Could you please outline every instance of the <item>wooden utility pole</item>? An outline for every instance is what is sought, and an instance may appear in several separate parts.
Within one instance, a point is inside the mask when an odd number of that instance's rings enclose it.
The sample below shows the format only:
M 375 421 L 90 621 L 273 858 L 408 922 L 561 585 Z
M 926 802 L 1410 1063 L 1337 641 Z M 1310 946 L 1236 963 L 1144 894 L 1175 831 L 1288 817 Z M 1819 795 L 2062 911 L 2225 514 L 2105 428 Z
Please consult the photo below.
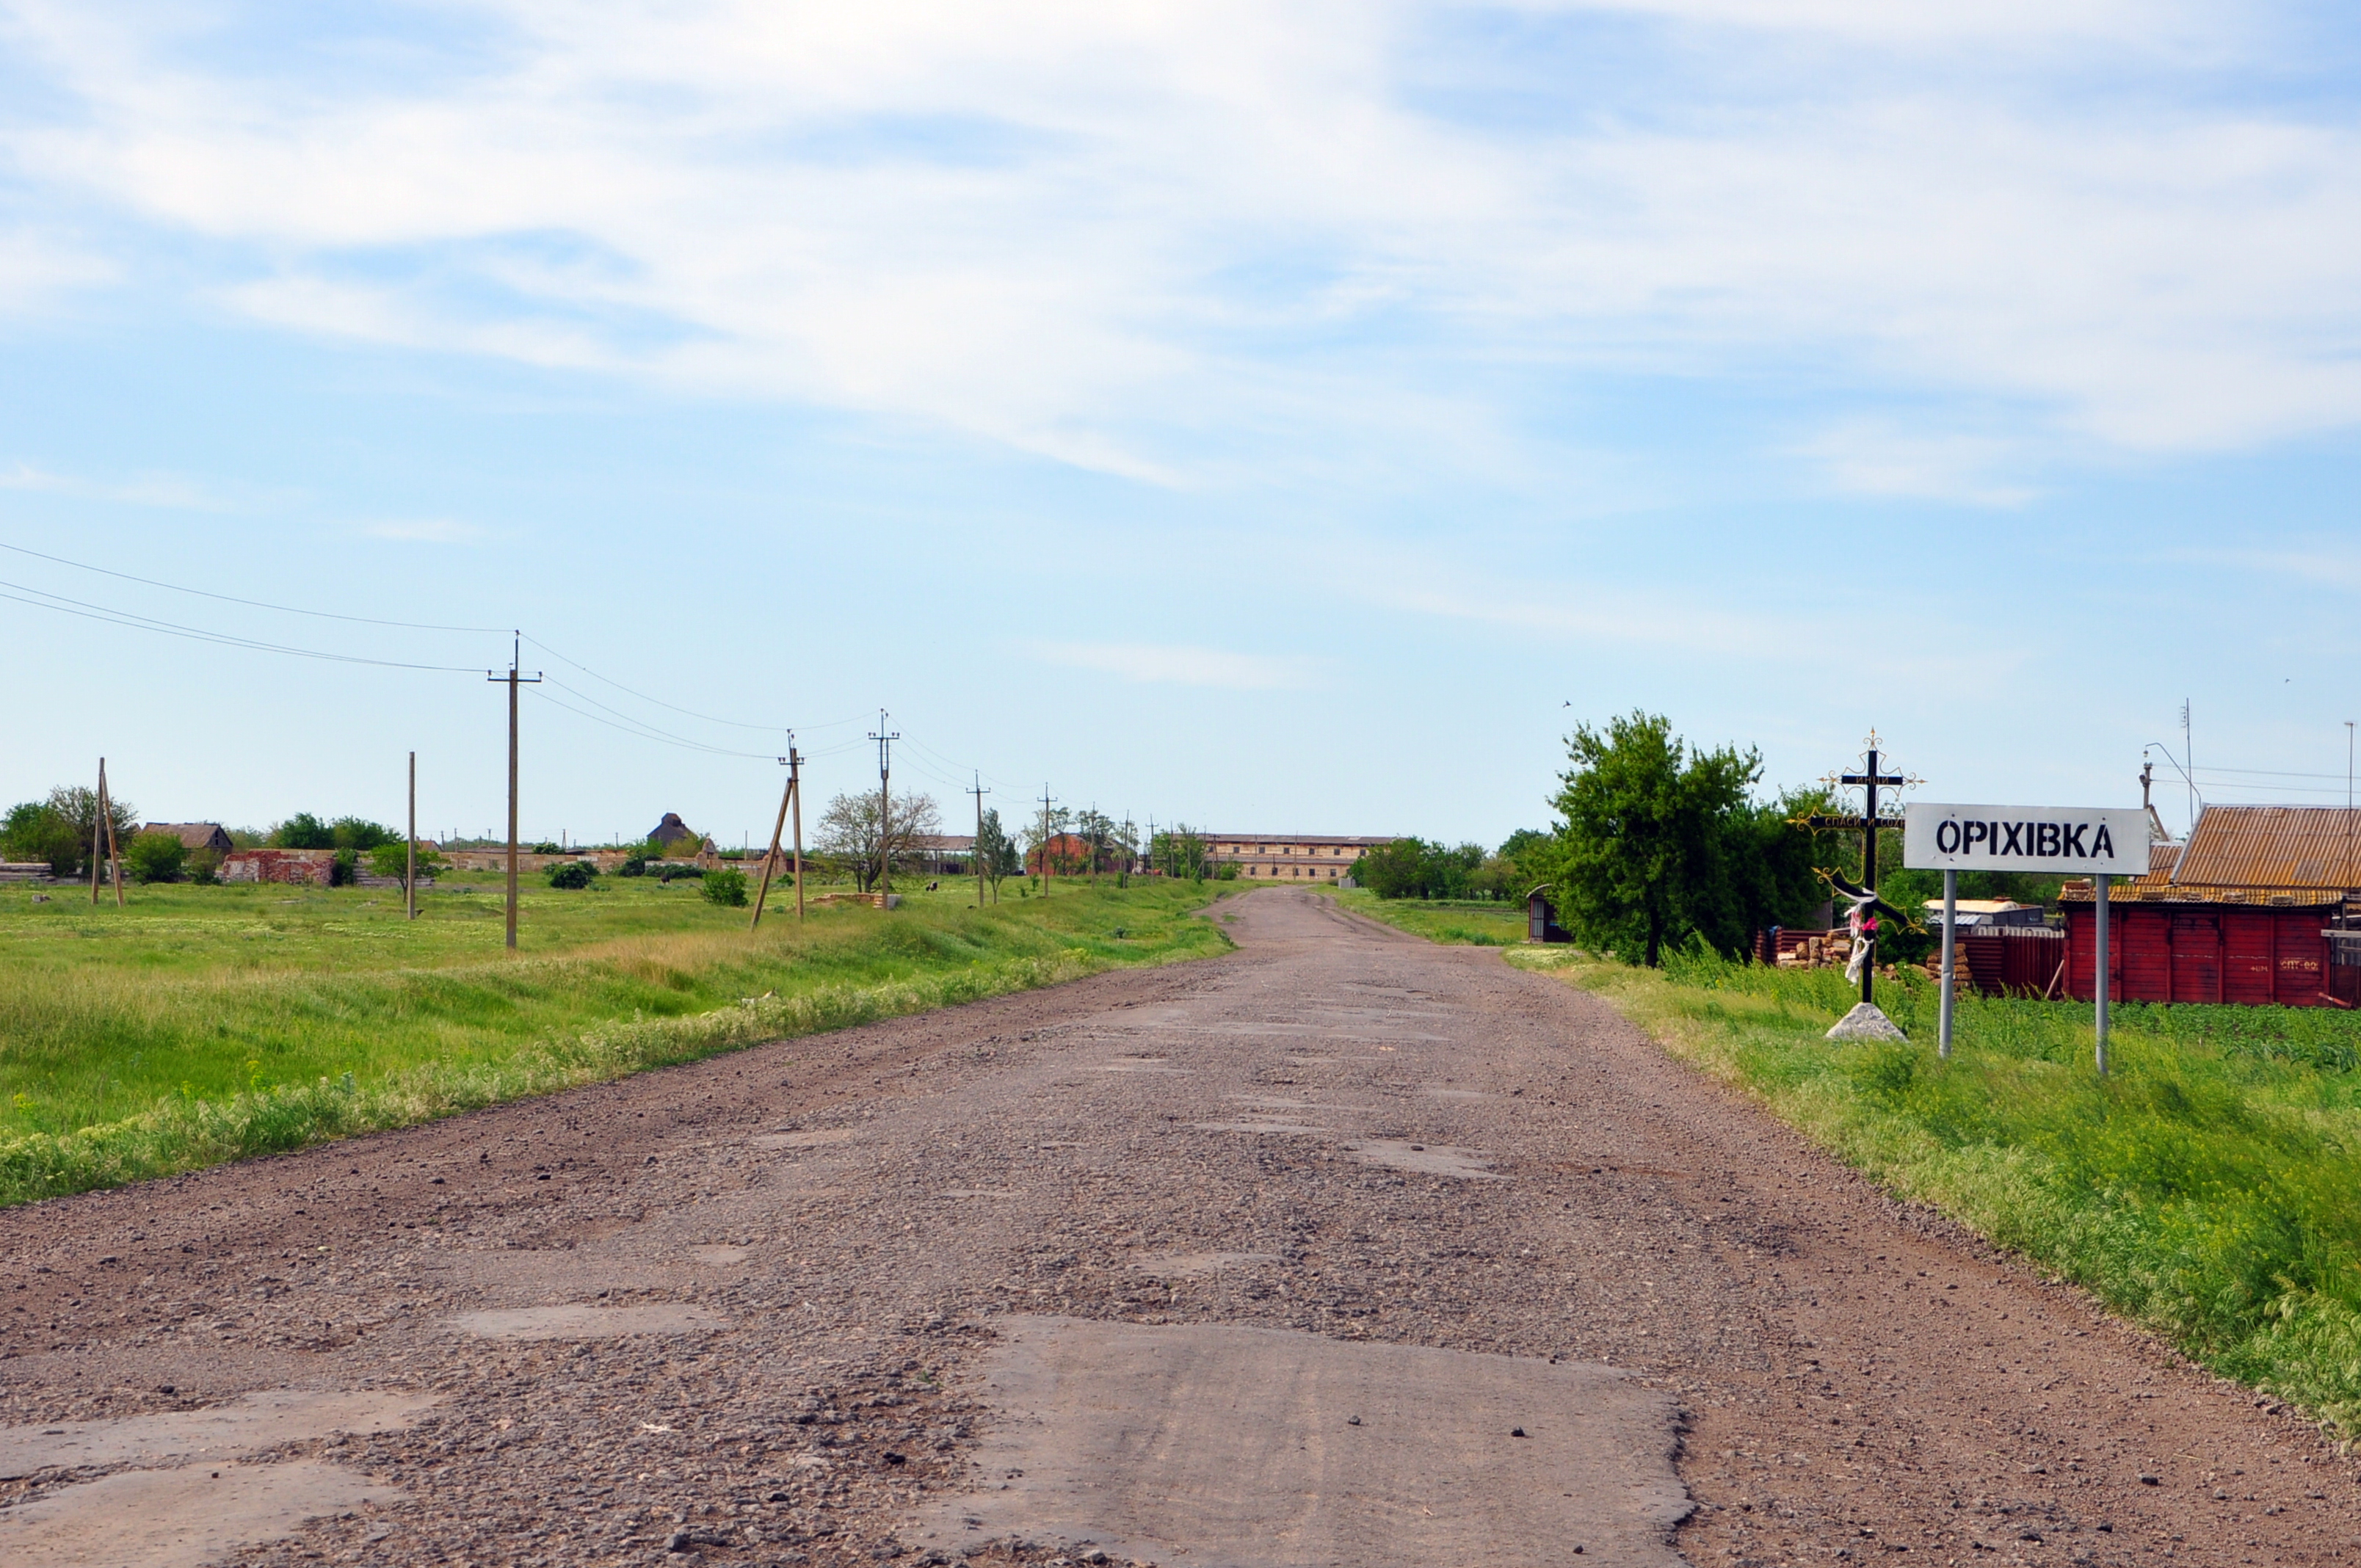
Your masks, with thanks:
M 100 761 L 93 828 L 92 900 L 93 906 L 98 904 L 103 863 L 111 868 L 113 886 L 119 909 L 125 905 L 119 850 L 113 824 L 104 758 Z
M 1053 873 L 1050 838 L 1050 810 L 1052 800 L 1048 784 L 1045 782 L 1043 797 L 1042 829 L 1039 850 L 1042 863 L 1044 899 L 1050 896 Z
M 513 951 L 517 946 L 519 895 L 519 685 L 538 683 L 543 677 L 538 672 L 533 677 L 522 677 L 519 666 L 520 641 L 512 651 L 512 663 L 508 673 L 488 672 L 488 681 L 507 683 L 508 690 L 509 743 L 508 750 L 508 824 L 506 870 L 506 909 L 505 947 Z
M 880 745 L 880 869 L 879 886 L 881 896 L 890 894 L 891 832 L 890 824 L 890 744 L 900 738 L 897 732 L 887 732 L 887 711 L 880 709 L 880 730 L 870 734 L 869 738 Z
M 985 902 L 985 875 L 983 859 L 981 834 L 983 811 L 982 803 L 983 795 L 991 792 L 980 784 L 980 770 L 974 773 L 975 786 L 968 792 L 976 796 L 976 834 L 972 850 L 972 857 L 975 863 L 978 884 L 978 909 L 982 910 Z
M 792 872 L 796 887 L 797 917 L 800 922 L 805 917 L 805 893 L 802 878 L 802 848 L 799 775 L 799 752 L 791 745 L 788 762 L 790 769 L 790 793 L 793 799 L 792 817 L 794 850 Z
M 417 854 L 415 750 L 409 753 L 408 776 L 408 831 L 405 878 L 406 919 L 414 920 L 417 913 L 416 897 Z
M 795 801 L 799 756 L 792 742 L 789 756 L 778 758 L 779 764 L 790 768 L 790 776 L 785 787 L 763 866 L 762 880 L 750 925 L 750 931 L 759 926 L 781 844 L 781 839 L 790 807 Z M 800 868 L 797 864 L 798 912 L 800 916 Z

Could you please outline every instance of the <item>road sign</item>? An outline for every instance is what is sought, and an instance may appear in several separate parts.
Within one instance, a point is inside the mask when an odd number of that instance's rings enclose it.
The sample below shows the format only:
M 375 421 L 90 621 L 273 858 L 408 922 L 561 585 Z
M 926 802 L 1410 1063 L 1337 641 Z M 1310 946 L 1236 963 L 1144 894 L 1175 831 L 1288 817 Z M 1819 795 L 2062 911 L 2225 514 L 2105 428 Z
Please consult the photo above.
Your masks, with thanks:
M 1912 803 L 1905 810 L 1904 864 L 1910 869 L 2026 872 L 2070 875 L 2141 875 L 2148 870 L 2149 820 L 2144 810 Z

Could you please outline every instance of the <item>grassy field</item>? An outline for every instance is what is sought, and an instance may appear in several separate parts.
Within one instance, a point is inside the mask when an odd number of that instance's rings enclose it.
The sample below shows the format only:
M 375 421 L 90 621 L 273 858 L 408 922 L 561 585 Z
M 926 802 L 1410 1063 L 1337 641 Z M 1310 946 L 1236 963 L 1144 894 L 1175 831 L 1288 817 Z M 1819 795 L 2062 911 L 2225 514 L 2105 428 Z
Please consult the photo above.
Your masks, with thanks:
M 900 910 L 818 906 L 800 926 L 776 892 L 759 934 L 745 931 L 748 911 L 707 903 L 694 880 L 605 879 L 589 890 L 560 893 L 533 879 L 522 899 L 520 952 L 506 955 L 498 878 L 451 878 L 406 922 L 398 891 L 173 885 L 135 889 L 125 911 L 69 888 L 5 890 L 0 905 L 0 1202 L 20 1201 L 435 1116 L 725 1049 L 1071 979 L 1101 969 L 1202 956 L 1226 946 L 1214 923 L 1191 916 L 1209 894 L 1192 886 L 1060 884 L 1054 899 L 1019 898 L 1013 880 L 1001 904 L 976 911 L 972 883 L 950 882 L 931 895 L 911 883 Z
M 1502 946 L 1522 944 L 1527 931 L 1524 906 L 1494 901 L 1427 901 L 1409 899 L 1384 900 L 1366 889 L 1338 890 L 1334 895 L 1342 907 L 1437 942 L 1454 945 Z
M 1784 971 L 1683 956 L 1655 973 L 1559 949 L 1523 949 L 1509 957 L 1603 995 L 1686 1059 L 1750 1091 L 1778 1114 L 1893 1190 L 1938 1208 L 2091 1291 L 2216 1370 L 2305 1408 L 2347 1434 L 2361 1433 L 2361 1021 L 2332 1010 L 2126 1005 L 2115 1010 L 2108 1080 L 2092 1071 L 2092 1023 L 2087 1004 L 1967 998 L 1960 1003 L 1953 1060 L 1935 1057 L 1937 990 L 1922 979 L 1879 984 L 1879 1002 L 1913 1038 L 1909 1046 L 1831 1043 L 1822 1036 L 1855 998 L 1837 971 Z

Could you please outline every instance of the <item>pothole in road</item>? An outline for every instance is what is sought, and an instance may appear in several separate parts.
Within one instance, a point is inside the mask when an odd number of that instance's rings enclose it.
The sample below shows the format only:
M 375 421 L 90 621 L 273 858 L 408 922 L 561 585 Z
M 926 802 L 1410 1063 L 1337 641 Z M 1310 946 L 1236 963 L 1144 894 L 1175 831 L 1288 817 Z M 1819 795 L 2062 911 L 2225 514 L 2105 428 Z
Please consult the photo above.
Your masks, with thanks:
M 1509 1179 L 1488 1168 L 1488 1160 L 1478 1150 L 1461 1147 L 1394 1139 L 1368 1139 L 1345 1145 L 1345 1152 L 1363 1163 L 1418 1173 L 1478 1180 L 1504 1180 Z
M 218 1561 L 240 1547 L 290 1536 L 308 1519 L 400 1496 L 354 1472 L 319 1461 L 302 1460 L 275 1464 L 222 1464 L 120 1472 L 0 1512 L 0 1557 L 16 1568 L 191 1568 Z
M 101 1421 L 60 1422 L 39 1427 L 0 1428 L 0 1479 L 15 1479 L 44 1469 L 97 1467 L 122 1464 L 165 1465 L 203 1458 L 218 1459 L 339 1431 L 364 1434 L 405 1428 L 423 1411 L 438 1402 L 437 1396 L 390 1391 L 324 1391 L 272 1388 L 203 1409 L 162 1412 Z
M 696 1308 L 668 1303 L 632 1307 L 599 1307 L 575 1303 L 547 1307 L 478 1311 L 460 1314 L 449 1320 L 452 1327 L 478 1337 L 514 1340 L 580 1339 L 713 1332 L 726 1326 L 721 1320 Z
M 1016 1316 L 1005 1320 L 985 1364 L 982 1397 L 993 1411 L 975 1461 L 993 1489 L 943 1499 L 912 1520 L 910 1540 L 950 1552 L 1012 1535 L 1096 1544 L 1115 1557 L 1267 1568 L 1336 1563 L 1387 1568 L 1463 1563 L 1595 1561 L 1642 1568 L 1680 1568 L 1667 1534 L 1692 1507 L 1673 1468 L 1675 1403 L 1611 1367 L 1400 1345 L 1348 1343 L 1303 1332 L 1206 1325 L 1159 1326 Z
M 754 1147 L 763 1149 L 796 1149 L 822 1146 L 847 1142 L 860 1135 L 860 1129 L 836 1128 L 768 1133 L 755 1135 L 751 1141 Z

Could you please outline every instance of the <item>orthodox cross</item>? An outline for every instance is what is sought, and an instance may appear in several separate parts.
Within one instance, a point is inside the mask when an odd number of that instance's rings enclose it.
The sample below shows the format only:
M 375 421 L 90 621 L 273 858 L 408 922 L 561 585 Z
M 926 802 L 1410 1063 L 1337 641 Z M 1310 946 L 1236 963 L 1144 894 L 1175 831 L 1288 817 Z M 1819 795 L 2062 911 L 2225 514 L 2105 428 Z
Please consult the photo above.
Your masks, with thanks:
M 1805 820 L 1809 828 L 1859 831 L 1863 839 L 1861 883 L 1858 890 L 1845 887 L 1839 879 L 1832 879 L 1839 890 L 1856 897 L 1856 902 L 1874 902 L 1877 878 L 1877 834 L 1881 828 L 1901 827 L 1900 817 L 1881 816 L 1877 806 L 1880 786 L 1900 789 L 1918 783 L 1917 779 L 1880 772 L 1880 739 L 1873 729 L 1867 740 L 1863 771 L 1835 775 L 1825 781 L 1835 785 L 1864 789 L 1864 808 L 1858 817 L 1814 815 Z M 1861 966 L 1861 1002 L 1870 1003 L 1874 965 L 1873 953 Z

